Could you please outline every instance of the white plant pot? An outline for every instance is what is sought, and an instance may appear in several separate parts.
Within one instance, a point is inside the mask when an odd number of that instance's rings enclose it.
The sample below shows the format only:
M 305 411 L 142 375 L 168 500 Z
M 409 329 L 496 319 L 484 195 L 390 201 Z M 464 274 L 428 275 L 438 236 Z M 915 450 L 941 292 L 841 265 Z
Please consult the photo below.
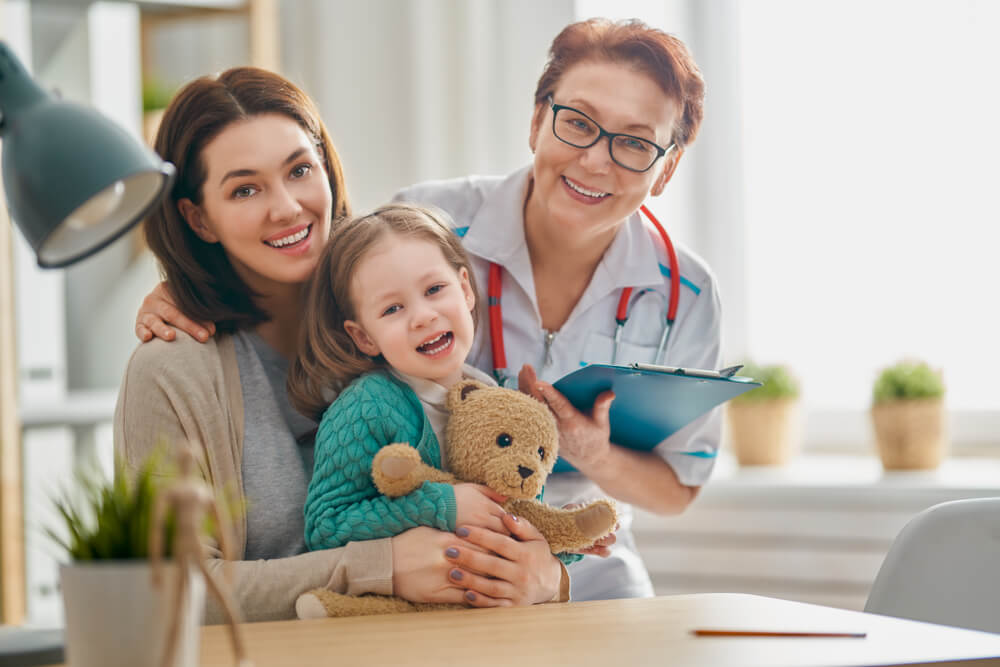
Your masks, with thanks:
M 172 618 L 177 592 L 177 569 L 173 563 L 164 563 L 163 580 L 161 589 L 153 589 L 149 562 L 123 560 L 65 564 L 59 570 L 65 610 L 66 661 L 70 667 L 161 667 L 166 636 Z M 183 609 L 173 667 L 195 667 L 199 664 L 200 626 L 204 610 L 205 584 L 200 572 L 189 572 L 188 597 Z

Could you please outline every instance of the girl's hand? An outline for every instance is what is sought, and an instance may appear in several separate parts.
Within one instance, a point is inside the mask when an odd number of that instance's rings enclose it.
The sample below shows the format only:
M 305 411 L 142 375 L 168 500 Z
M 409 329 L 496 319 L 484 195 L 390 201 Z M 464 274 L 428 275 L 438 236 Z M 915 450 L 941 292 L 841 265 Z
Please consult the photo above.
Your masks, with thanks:
M 177 307 L 165 282 L 161 282 L 144 299 L 137 314 L 135 332 L 140 341 L 147 342 L 155 337 L 171 342 L 175 337 L 175 328 L 187 333 L 199 341 L 204 342 L 215 333 L 214 323 L 199 324 L 185 316 Z
M 610 439 L 609 411 L 615 396 L 612 391 L 606 391 L 597 396 L 589 416 L 579 411 L 558 391 L 551 384 L 538 380 L 534 370 L 530 365 L 524 365 L 519 374 L 519 390 L 547 404 L 556 419 L 560 434 L 559 454 L 570 463 L 581 470 L 599 464 L 607 455 L 611 446 Z
M 464 539 L 445 550 L 445 556 L 454 566 L 448 573 L 453 585 L 467 587 L 463 601 L 476 607 L 515 606 L 535 604 L 552 600 L 559 593 L 563 567 L 551 553 L 548 543 L 539 531 L 526 520 L 505 513 L 503 521 L 511 536 L 472 526 L 459 526 L 455 534 Z
M 503 522 L 503 518 L 506 513 L 499 503 L 504 503 L 508 499 L 485 485 L 463 483 L 454 486 L 454 491 L 456 503 L 456 526 L 474 526 L 484 528 L 505 535 L 510 535 Z

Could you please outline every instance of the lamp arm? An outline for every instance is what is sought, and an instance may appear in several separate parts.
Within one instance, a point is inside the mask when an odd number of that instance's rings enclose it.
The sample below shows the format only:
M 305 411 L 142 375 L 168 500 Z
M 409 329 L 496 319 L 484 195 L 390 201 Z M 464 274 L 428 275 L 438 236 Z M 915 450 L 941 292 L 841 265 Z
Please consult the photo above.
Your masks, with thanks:
M 34 81 L 21 62 L 5 42 L 0 41 L 0 136 L 6 129 L 7 125 L 3 119 L 22 109 L 43 101 L 50 96 Z

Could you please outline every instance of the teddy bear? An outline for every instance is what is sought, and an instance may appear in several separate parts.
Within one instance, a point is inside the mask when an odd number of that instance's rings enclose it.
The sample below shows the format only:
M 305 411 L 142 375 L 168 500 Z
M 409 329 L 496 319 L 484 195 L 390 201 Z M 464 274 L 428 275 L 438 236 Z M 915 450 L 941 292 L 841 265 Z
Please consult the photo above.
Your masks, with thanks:
M 403 496 L 420 487 L 425 481 L 451 483 L 470 482 L 482 484 L 509 498 L 503 505 L 506 511 L 526 519 L 544 535 L 554 553 L 577 551 L 590 546 L 614 530 L 617 520 L 614 503 L 604 499 L 571 509 L 558 509 L 536 500 L 558 457 L 558 432 L 555 421 L 548 408 L 535 399 L 514 390 L 487 385 L 475 380 L 462 380 L 449 390 L 446 404 L 450 413 L 445 433 L 447 472 L 426 465 L 415 448 L 405 443 L 390 444 L 379 450 L 372 462 L 372 478 L 380 493 L 392 497 Z M 337 617 L 458 608 L 466 607 L 458 604 L 413 603 L 397 597 L 373 595 L 350 596 L 316 588 L 300 595 L 296 603 L 298 618 Z

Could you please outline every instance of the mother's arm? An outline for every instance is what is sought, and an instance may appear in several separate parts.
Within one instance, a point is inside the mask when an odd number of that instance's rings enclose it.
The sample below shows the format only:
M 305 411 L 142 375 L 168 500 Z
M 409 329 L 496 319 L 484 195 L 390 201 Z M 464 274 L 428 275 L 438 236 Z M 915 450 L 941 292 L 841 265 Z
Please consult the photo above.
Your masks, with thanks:
M 255 561 L 225 561 L 215 544 L 206 544 L 209 569 L 232 582 L 234 595 L 246 621 L 294 618 L 294 601 L 301 592 L 322 586 L 341 593 L 397 594 L 417 602 L 468 602 L 476 606 L 497 606 L 507 603 L 490 595 L 493 589 L 470 577 L 463 581 L 448 578 L 456 570 L 474 571 L 482 562 L 469 563 L 477 544 L 448 533 L 420 527 L 392 538 L 352 543 L 337 549 L 322 550 L 287 558 Z M 175 343 L 156 341 L 139 347 L 130 360 L 121 386 L 115 417 L 115 452 L 126 472 L 132 475 L 151 453 L 182 440 L 198 445 L 200 475 L 223 497 L 240 493 L 236 460 L 238 441 L 234 431 L 242 426 L 242 412 L 236 414 L 227 388 L 238 385 L 238 376 L 227 378 L 217 346 L 231 344 L 215 338 L 203 345 L 182 334 Z M 523 577 L 514 583 L 515 600 L 548 601 L 553 589 L 568 585 L 559 581 L 563 574 L 549 571 L 541 583 Z M 527 566 L 523 557 L 519 562 L 495 557 L 486 563 L 483 574 L 500 578 L 512 570 L 520 574 Z M 212 598 L 207 603 L 206 622 L 224 622 L 222 609 Z M 245 528 L 241 518 L 233 523 L 241 557 L 245 547 Z M 447 556 L 449 548 L 460 551 L 458 559 Z M 528 551 L 530 544 L 518 544 L 516 551 Z M 471 589 L 476 600 L 464 598 Z

